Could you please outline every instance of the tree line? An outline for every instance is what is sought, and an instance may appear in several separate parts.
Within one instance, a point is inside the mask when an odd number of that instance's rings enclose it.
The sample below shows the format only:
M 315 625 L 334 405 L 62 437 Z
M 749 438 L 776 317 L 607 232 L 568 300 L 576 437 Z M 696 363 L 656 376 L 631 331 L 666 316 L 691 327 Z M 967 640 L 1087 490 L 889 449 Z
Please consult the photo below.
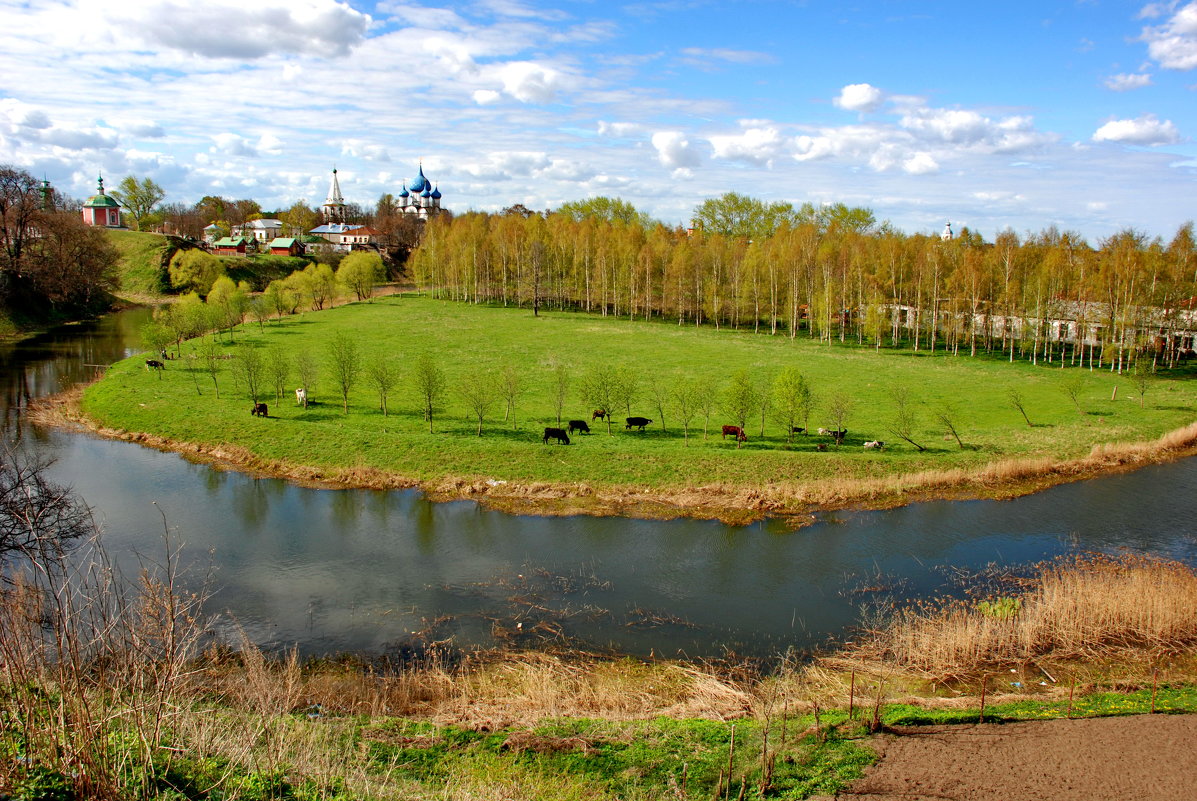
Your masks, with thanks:
M 107 307 L 117 283 L 116 266 L 118 255 L 102 231 L 83 224 L 80 213 L 64 208 L 63 199 L 27 172 L 0 164 L 0 307 L 7 315 L 31 322 L 70 319 L 95 313 Z
M 1000 232 L 991 242 L 964 227 L 955 238 L 901 233 L 863 208 L 767 203 L 730 192 L 696 207 L 689 230 L 653 222 L 622 201 L 596 197 L 541 214 L 513 207 L 498 214 L 475 212 L 430 221 L 410 264 L 417 286 L 433 295 L 465 302 L 582 311 L 639 320 L 661 319 L 794 337 L 959 354 L 999 353 L 1013 358 L 1124 369 L 1139 353 L 1150 353 L 1153 363 L 1171 364 L 1192 350 L 1191 318 L 1197 298 L 1197 253 L 1192 222 L 1184 224 L 1168 242 L 1128 228 L 1091 244 L 1078 234 L 1050 227 L 1037 233 Z

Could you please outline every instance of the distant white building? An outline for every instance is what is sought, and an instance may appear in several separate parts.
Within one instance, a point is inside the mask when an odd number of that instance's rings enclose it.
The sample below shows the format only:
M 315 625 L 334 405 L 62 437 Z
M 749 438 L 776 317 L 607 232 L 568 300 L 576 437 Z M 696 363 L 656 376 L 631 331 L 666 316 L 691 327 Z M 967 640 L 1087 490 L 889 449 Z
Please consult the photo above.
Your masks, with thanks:
M 247 222 L 240 226 L 234 226 L 232 230 L 232 236 L 244 236 L 263 243 L 267 243 L 280 236 L 283 228 L 283 223 L 276 219 L 260 219 Z

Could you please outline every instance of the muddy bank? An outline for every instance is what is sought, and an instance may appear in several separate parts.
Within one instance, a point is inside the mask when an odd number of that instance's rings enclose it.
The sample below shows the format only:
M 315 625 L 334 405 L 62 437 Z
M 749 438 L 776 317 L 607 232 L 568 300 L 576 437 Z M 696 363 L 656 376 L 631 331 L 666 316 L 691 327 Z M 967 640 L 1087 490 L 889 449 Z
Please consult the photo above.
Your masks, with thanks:
M 1078 459 L 1028 458 L 998 460 L 973 470 L 955 469 L 902 474 L 876 478 L 774 483 L 759 488 L 721 484 L 687 487 L 594 486 L 584 483 L 497 480 L 478 476 L 448 476 L 424 482 L 395 472 L 369 468 L 326 468 L 259 458 L 247 449 L 231 444 L 217 446 L 175 441 L 155 435 L 100 426 L 81 411 L 82 386 L 66 392 L 37 401 L 30 410 L 30 419 L 38 424 L 79 429 L 107 438 L 134 442 L 165 451 L 176 452 L 193 461 L 259 476 L 281 478 L 309 487 L 385 489 L 417 488 L 435 501 L 472 500 L 502 512 L 547 516 L 593 515 L 656 519 L 687 517 L 718 520 L 730 524 L 746 524 L 768 517 L 787 518 L 795 527 L 809 523 L 818 512 L 850 508 L 884 509 L 921 501 L 1008 498 L 1029 494 L 1055 485 L 1133 469 L 1197 454 L 1197 422 L 1150 441 L 1095 445 L 1087 455 Z
M 869 741 L 881 757 L 865 776 L 836 797 L 892 801 L 922 799 L 966 799 L 1002 801 L 1121 801 L 1125 799 L 1177 799 L 1192 796 L 1192 777 L 1197 770 L 1197 751 L 1191 746 L 1197 734 L 1197 715 L 1157 715 L 1079 720 L 1061 720 L 967 726 L 898 727 L 890 734 Z

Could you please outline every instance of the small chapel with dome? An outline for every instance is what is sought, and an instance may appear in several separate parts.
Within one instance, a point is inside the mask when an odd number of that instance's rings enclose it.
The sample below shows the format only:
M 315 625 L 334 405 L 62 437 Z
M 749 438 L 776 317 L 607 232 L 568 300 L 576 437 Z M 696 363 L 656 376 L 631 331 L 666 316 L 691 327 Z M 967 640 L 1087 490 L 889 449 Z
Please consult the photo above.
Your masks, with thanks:
M 396 197 L 396 208 L 399 213 L 414 215 L 421 219 L 426 219 L 440 213 L 442 195 L 437 187 L 430 182 L 424 174 L 421 162 L 417 175 L 409 185 L 405 183 Z M 321 208 L 323 220 L 326 225 L 345 224 L 346 220 L 347 207 L 342 194 L 336 169 L 334 167 L 327 197 Z

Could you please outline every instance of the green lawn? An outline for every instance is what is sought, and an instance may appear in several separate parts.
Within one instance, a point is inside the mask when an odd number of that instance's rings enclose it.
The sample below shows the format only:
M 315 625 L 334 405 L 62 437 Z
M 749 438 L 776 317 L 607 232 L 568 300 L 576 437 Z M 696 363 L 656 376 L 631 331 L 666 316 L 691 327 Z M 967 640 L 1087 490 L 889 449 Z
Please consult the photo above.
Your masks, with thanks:
M 243 445 L 259 458 L 312 466 L 323 470 L 369 468 L 432 484 L 451 478 L 584 484 L 594 488 L 791 487 L 835 477 L 852 480 L 928 470 L 969 469 L 997 459 L 1046 456 L 1080 458 L 1101 442 L 1146 440 L 1193 422 L 1197 388 L 1190 379 L 1162 377 L 1154 380 L 1142 408 L 1129 376 L 992 359 L 882 351 L 737 332 L 564 313 L 533 315 L 526 309 L 478 307 L 413 296 L 395 296 L 256 325 L 248 322 L 238 330 L 235 345 L 222 344 L 231 356 L 241 344 L 281 348 L 291 357 L 306 349 L 319 359 L 321 374 L 310 396 L 319 402 L 306 410 L 295 405 L 293 373 L 283 399 L 268 397 L 270 419 L 251 418 L 248 394 L 235 386 L 227 360 L 221 370 L 219 400 L 207 373 L 190 373 L 181 361 L 170 361 L 161 377 L 145 368 L 143 355 L 118 363 L 84 395 L 84 411 L 104 426 L 198 443 Z M 840 391 L 854 399 L 845 445 L 818 453 L 816 444 L 830 439 L 798 436 L 790 448 L 780 425 L 770 420 L 762 439 L 759 418 L 747 427 L 749 441 L 740 448 L 719 436 L 720 426 L 733 420 L 716 410 L 704 440 L 700 412 L 687 444 L 674 413 L 666 409 L 665 431 L 647 390 L 648 378 L 710 377 L 724 385 L 742 367 L 760 382 L 788 364 L 800 369 L 822 402 Z M 587 368 L 602 363 L 629 367 L 641 378 L 641 392 L 630 413 L 655 419 L 647 432 L 623 431 L 621 410 L 610 436 L 601 423 L 566 447 L 541 444 L 543 427 L 554 424 L 552 364 L 568 364 L 572 383 L 563 418 L 590 418 L 591 404 L 584 403 L 577 389 Z M 364 363 L 390 359 L 401 373 L 384 418 L 375 392 L 362 375 L 351 394 L 349 415 L 343 414 L 328 362 L 328 343 L 336 331 L 349 332 L 359 344 Z M 502 421 L 503 404 L 497 402 L 479 438 L 467 414 L 460 387 L 508 364 L 518 365 L 525 387 L 513 425 Z M 412 377 L 417 359 L 428 353 L 448 376 L 445 402 L 431 433 L 420 414 Z M 919 412 L 915 439 L 929 449 L 921 453 L 888 430 L 895 411 L 890 394 L 895 386 L 907 386 Z M 947 438 L 931 412 L 946 401 L 956 407 L 966 450 Z M 1007 397 L 1010 387 L 1022 392 L 1033 427 L 1028 427 Z M 1063 388 L 1069 380 L 1080 380 L 1079 411 Z M 821 404 L 809 420 L 812 428 L 830 424 Z M 864 451 L 863 440 L 886 440 L 885 452 Z
M 161 259 L 168 246 L 168 240 L 160 234 L 122 230 L 108 230 L 108 238 L 120 254 L 118 269 L 121 290 L 130 293 L 156 296 L 162 294 L 167 285 Z

